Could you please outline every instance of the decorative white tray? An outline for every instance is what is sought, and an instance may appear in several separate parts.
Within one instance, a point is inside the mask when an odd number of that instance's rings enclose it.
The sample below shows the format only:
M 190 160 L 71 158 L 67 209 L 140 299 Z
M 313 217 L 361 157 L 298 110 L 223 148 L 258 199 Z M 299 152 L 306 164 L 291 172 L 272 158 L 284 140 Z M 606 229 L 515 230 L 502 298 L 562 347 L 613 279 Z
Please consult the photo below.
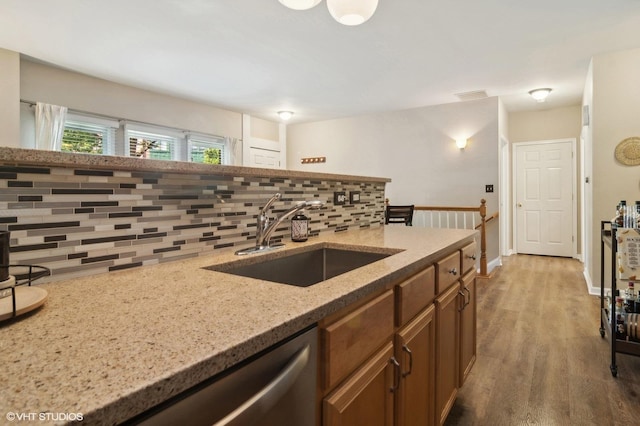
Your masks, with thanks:
M 48 294 L 47 291 L 41 288 L 32 286 L 20 286 L 15 288 L 16 309 L 15 314 L 16 317 L 34 310 L 43 305 L 46 300 Z M 0 299 L 0 321 L 2 321 L 13 318 L 13 298 L 9 296 Z

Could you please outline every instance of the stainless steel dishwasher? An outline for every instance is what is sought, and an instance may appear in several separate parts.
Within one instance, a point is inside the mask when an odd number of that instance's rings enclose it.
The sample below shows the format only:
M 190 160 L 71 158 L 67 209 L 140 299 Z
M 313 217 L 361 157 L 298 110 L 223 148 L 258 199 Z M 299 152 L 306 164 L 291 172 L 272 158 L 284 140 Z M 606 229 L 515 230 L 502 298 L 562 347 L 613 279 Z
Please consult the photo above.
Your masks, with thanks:
M 127 423 L 143 425 L 213 425 L 217 426 L 230 425 L 299 426 L 314 425 L 316 416 L 315 403 L 317 368 L 317 326 L 301 332 L 231 369 L 189 390 Z

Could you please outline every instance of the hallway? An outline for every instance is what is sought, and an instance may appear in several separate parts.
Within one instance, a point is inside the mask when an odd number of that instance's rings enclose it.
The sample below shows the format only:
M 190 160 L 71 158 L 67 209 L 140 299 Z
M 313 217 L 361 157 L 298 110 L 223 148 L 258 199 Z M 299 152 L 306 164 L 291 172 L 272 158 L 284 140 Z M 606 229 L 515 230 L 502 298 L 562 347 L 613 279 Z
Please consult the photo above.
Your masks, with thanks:
M 583 264 L 573 259 L 525 255 L 515 255 L 503 259 L 503 265 L 490 280 L 478 280 L 478 296 L 477 361 L 446 422 L 446 426 L 463 425 L 509 426 L 514 425 L 640 425 L 640 358 L 617 354 L 618 378 L 613 378 L 609 370 L 610 354 L 608 341 L 599 336 L 599 298 L 587 294 L 585 281 L 582 274 Z

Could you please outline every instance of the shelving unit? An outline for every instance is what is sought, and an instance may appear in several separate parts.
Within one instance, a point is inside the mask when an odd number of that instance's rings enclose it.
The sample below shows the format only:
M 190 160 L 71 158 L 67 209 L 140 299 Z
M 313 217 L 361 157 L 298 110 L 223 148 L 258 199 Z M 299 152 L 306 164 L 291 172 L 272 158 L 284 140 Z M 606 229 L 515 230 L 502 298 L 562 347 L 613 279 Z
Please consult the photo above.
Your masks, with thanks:
M 611 296 L 614 301 L 617 287 L 616 259 L 618 247 L 616 235 L 617 227 L 613 225 L 608 221 L 601 221 L 601 251 L 600 258 L 601 270 L 600 274 L 601 292 L 601 298 L 600 333 L 602 337 L 609 339 L 611 346 L 611 363 L 610 368 L 612 376 L 617 377 L 616 353 L 621 353 L 631 355 L 640 356 L 640 342 L 629 341 L 616 338 L 615 332 L 616 324 L 616 320 L 615 315 L 611 315 L 609 321 L 608 308 L 605 304 L 604 282 L 605 272 L 604 264 L 605 258 L 604 246 L 609 246 L 611 254 Z

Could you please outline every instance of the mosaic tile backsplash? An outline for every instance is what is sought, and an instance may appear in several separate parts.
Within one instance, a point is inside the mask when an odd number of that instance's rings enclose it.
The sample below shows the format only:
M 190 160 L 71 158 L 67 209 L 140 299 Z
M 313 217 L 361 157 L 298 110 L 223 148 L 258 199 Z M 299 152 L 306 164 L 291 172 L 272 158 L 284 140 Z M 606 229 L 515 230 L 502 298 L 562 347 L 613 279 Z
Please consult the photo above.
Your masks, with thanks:
M 239 177 L 208 175 L 194 175 L 166 172 L 94 170 L 78 168 L 19 166 L 0 166 L 0 230 L 11 231 L 11 264 L 35 264 L 48 267 L 53 271 L 49 281 L 112 271 L 197 256 L 227 247 L 248 247 L 255 243 L 256 219 L 260 208 L 276 192 L 282 193 L 282 199 L 274 204 L 271 215 L 275 216 L 297 202 L 304 200 L 319 199 L 326 203 L 322 209 L 305 212 L 310 218 L 310 235 L 377 226 L 383 224 L 384 204 L 384 183 L 268 177 Z M 360 191 L 360 202 L 356 204 L 334 205 L 333 191 Z M 272 241 L 289 240 L 289 220 L 275 231 Z

